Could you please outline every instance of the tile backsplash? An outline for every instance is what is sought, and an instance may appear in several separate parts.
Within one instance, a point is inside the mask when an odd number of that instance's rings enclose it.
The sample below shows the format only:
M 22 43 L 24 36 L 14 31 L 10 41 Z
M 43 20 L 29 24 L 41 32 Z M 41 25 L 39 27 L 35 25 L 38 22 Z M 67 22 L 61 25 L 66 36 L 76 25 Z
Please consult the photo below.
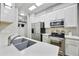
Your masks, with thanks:
M 47 28 L 46 31 L 46 33 L 57 32 L 57 33 L 64 32 L 64 28 Z
M 70 28 L 65 28 L 65 34 L 68 35 L 70 31 L 72 34 L 72 35 L 77 36 L 78 36 L 77 28 L 75 27 L 68 27 Z
M 69 27 L 67 28 L 46 28 L 46 33 L 57 32 L 58 33 L 63 32 L 67 35 L 69 35 L 70 31 L 72 34 L 73 35 L 77 36 L 78 35 L 77 28 L 75 27 Z

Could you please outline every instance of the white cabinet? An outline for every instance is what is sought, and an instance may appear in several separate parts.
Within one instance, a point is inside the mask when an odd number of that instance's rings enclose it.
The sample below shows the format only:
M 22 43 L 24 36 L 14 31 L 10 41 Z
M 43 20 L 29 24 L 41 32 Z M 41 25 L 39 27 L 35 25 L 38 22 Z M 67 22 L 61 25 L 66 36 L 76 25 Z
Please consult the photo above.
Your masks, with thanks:
M 74 56 L 78 56 L 78 47 L 76 46 L 67 44 L 66 47 L 66 55 Z
M 64 8 L 60 9 L 56 11 L 55 10 L 56 15 L 56 19 L 63 19 L 64 21 L 64 26 L 67 27 L 77 27 L 77 4 L 73 4 L 75 5 L 68 6 Z
M 44 35 L 43 33 L 43 42 L 48 43 L 50 43 L 50 39 L 49 39 L 48 35 Z
M 63 9 L 66 10 L 64 11 L 65 19 L 65 27 L 77 27 L 77 5 L 73 5 L 69 6 Z
M 47 13 L 49 14 L 44 15 L 45 27 L 46 28 L 50 28 L 50 22 L 54 20 L 55 20 L 56 14 L 55 12 L 50 12 L 52 13 Z
M 70 39 L 66 39 L 65 42 L 65 53 L 66 55 L 75 56 L 79 56 L 79 41 L 77 41 L 74 39 L 75 40 Z
M 56 15 L 55 14 L 55 19 L 63 19 L 64 21 L 64 26 L 67 27 L 77 27 L 77 4 L 73 4 L 75 5 L 68 6 L 64 8 L 54 11 L 54 12 Z
M 64 21 L 64 26 L 67 27 L 77 27 L 77 4 L 73 4 L 75 5 L 68 6 L 64 8 L 51 12 L 53 13 L 48 13 L 45 17 L 46 20 L 45 25 L 46 28 L 50 28 L 50 21 L 52 20 L 59 19 L 63 19 Z
M 36 23 L 35 24 L 35 28 L 34 26 L 35 32 L 36 33 L 40 33 L 40 29 L 41 25 L 40 27 L 40 22 Z
M 54 20 L 60 19 L 64 19 L 64 9 L 61 9 L 57 10 L 47 14 L 47 15 L 44 16 L 45 22 L 45 28 L 50 28 L 50 22 L 52 22 Z
M 65 20 L 64 21 L 64 26 L 67 27 L 77 27 L 77 4 L 73 4 L 75 5 L 71 5 L 61 9 L 59 9 L 50 13 L 48 13 L 42 16 L 43 20 L 44 18 L 45 24 L 45 28 L 50 28 L 50 22 L 54 20 L 61 19 Z
M 47 14 L 44 16 L 45 24 L 45 28 L 50 28 L 50 20 Z
M 56 17 L 55 15 L 56 19 L 64 19 L 64 9 L 60 9 L 55 11 L 56 15 Z
M 50 28 L 50 22 L 51 21 L 47 20 L 45 22 L 45 28 Z

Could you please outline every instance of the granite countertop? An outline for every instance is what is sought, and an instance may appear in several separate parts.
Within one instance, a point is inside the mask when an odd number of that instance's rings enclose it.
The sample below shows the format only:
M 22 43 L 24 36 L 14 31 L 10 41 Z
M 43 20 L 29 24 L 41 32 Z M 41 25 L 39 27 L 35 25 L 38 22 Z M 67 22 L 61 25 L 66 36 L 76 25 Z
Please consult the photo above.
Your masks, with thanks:
M 27 39 L 37 42 L 37 43 L 21 51 L 17 50 L 16 47 L 13 46 L 13 43 L 11 46 L 7 46 L 0 48 L 0 55 L 5 56 L 57 56 L 59 51 L 59 47 L 57 46 L 46 43 L 40 42 L 32 39 L 26 38 Z

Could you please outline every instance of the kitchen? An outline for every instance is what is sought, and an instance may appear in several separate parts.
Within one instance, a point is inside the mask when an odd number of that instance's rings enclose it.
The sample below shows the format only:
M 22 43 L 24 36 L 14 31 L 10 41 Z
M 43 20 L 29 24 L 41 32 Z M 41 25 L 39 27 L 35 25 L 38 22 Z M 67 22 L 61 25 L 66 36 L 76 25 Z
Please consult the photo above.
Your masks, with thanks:
M 8 55 L 39 55 L 39 56 L 43 55 L 48 56 L 46 55 L 51 56 L 52 54 L 52 56 L 56 55 L 61 56 L 79 56 L 79 45 L 78 47 L 79 41 L 79 32 L 78 34 L 79 30 L 78 16 L 79 14 L 78 15 L 79 8 L 79 4 L 77 3 L 44 3 L 40 4 L 32 3 L 12 3 L 12 5 L 10 5 L 10 6 L 4 3 L 0 3 L 0 8 L 1 12 L 0 13 L 1 13 L 0 18 L 0 41 L 1 41 L 0 45 L 1 51 L 0 50 L 1 54 L 0 55 L 6 55 L 5 52 L 9 53 Z M 37 42 L 37 43 L 32 46 L 29 46 L 31 47 L 25 49 L 25 45 L 26 45 L 27 41 L 27 40 L 23 40 L 26 39 L 28 39 L 28 42 L 30 40 Z M 20 42 L 20 38 L 21 39 L 23 39 L 22 41 L 24 41 L 22 47 L 21 45 L 17 45 L 15 42 Z M 16 48 L 21 49 L 21 48 L 25 50 L 20 51 L 20 52 L 15 49 L 16 46 Z M 12 41 L 15 47 L 14 48 L 12 44 L 12 47 L 11 45 Z M 29 7 L 34 7 L 34 9 L 33 10 Z M 9 52 L 12 51 L 14 52 Z M 39 53 L 37 52 L 40 51 Z M 12 40 L 13 38 L 13 42 Z M 17 41 L 18 39 L 19 41 Z M 19 44 L 21 43 L 17 43 Z M 8 45 L 8 49 L 7 47 Z M 9 8 L 6 8 L 7 7 Z M 5 26 L 2 26 L 3 25 Z M 25 41 L 25 44 L 24 43 Z M 43 53 L 44 52 L 46 53 Z

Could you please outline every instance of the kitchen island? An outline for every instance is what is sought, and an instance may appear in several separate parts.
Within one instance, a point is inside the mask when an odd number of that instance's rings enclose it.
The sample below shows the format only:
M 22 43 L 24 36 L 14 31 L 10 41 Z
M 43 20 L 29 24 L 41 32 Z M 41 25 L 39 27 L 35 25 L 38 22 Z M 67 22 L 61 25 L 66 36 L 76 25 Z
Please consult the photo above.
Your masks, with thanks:
M 24 49 L 25 50 L 19 51 L 12 43 L 10 46 L 6 46 L 2 48 L 0 48 L 0 56 L 57 56 L 59 51 L 59 47 L 57 46 L 46 43 L 37 41 L 35 40 L 24 37 L 23 38 L 27 38 L 26 39 L 36 42 L 35 44 L 29 47 Z M 23 37 L 20 37 L 18 38 L 22 38 Z

